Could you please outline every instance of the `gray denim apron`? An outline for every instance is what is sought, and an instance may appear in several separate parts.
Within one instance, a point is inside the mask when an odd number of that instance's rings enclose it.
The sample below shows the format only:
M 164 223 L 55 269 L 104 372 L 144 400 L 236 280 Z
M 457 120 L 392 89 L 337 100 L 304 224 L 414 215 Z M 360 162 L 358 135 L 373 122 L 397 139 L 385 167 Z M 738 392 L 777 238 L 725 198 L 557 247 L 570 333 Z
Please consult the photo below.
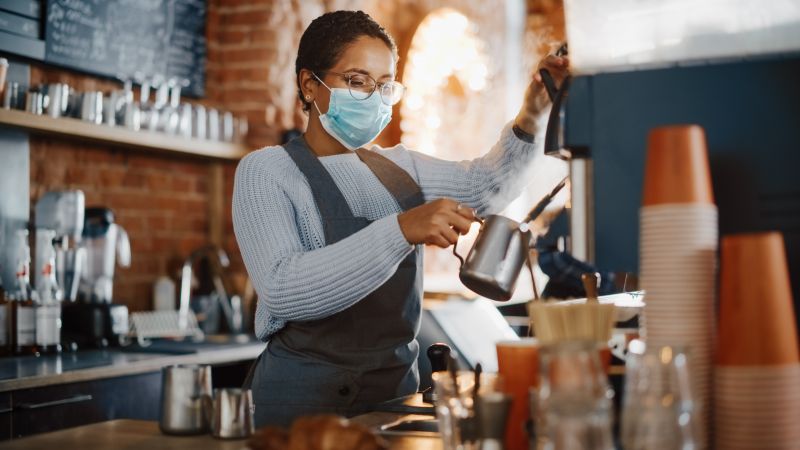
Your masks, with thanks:
M 331 413 L 350 416 L 365 412 L 372 405 L 417 392 L 419 379 L 417 361 L 419 347 L 416 339 L 421 318 L 422 260 L 418 247 L 402 261 L 394 275 L 374 291 L 346 310 L 319 320 L 290 322 L 272 337 L 266 349 L 259 358 L 245 384 L 251 386 L 254 395 L 256 425 L 288 425 L 297 416 L 318 413 Z M 327 246 L 347 237 L 369 225 L 369 219 L 354 216 L 342 193 L 317 157 L 307 146 L 303 137 L 298 137 L 283 146 L 308 181 L 321 216 Z M 391 161 L 375 152 L 359 149 L 357 154 L 393 196 L 404 211 L 424 203 L 422 192 L 410 175 Z M 363 270 L 359 266 L 348 270 Z

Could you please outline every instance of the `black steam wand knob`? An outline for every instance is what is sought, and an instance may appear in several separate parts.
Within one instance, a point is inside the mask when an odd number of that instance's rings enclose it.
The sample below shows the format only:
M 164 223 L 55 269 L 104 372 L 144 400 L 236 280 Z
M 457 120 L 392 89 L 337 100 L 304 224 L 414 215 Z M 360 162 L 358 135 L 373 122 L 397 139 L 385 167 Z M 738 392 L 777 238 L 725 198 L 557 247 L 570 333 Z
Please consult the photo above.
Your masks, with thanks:
M 429 360 L 431 367 L 431 373 L 440 372 L 446 372 L 448 369 L 449 362 L 451 355 L 451 349 L 447 344 L 441 343 L 434 343 L 427 349 L 426 354 Z M 432 404 L 435 402 L 434 391 L 434 387 L 432 386 L 423 391 L 423 401 Z
M 433 343 L 427 350 L 427 356 L 430 362 L 432 372 L 446 371 L 448 368 L 448 363 L 451 352 L 451 348 L 447 344 L 441 343 Z

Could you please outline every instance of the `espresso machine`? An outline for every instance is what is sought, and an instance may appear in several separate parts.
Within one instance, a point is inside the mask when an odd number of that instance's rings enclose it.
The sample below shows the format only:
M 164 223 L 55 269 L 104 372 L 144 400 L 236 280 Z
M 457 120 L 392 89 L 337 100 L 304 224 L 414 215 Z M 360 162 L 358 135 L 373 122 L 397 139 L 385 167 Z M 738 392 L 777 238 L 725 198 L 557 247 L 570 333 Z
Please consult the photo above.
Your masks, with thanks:
M 588 146 L 573 144 L 569 145 L 565 143 L 566 106 L 572 80 L 572 76 L 567 76 L 558 87 L 547 69 L 540 69 L 540 74 L 549 97 L 553 104 L 549 115 L 544 142 L 544 154 L 568 161 L 569 166 L 570 196 L 569 223 L 569 253 L 579 260 L 593 263 L 595 259 L 594 214 L 593 190 L 594 176 L 592 155 Z M 559 47 L 555 54 L 557 56 L 568 56 L 567 43 Z
M 114 221 L 114 215 L 110 209 L 101 207 L 86 208 L 81 245 L 85 252 L 85 268 L 82 272 L 78 292 L 78 301 L 64 304 L 63 319 L 64 333 L 80 347 L 104 347 L 121 345 L 125 340 L 129 330 L 127 306 L 113 303 L 113 283 L 116 266 L 129 267 L 131 259 L 130 245 L 126 231 Z

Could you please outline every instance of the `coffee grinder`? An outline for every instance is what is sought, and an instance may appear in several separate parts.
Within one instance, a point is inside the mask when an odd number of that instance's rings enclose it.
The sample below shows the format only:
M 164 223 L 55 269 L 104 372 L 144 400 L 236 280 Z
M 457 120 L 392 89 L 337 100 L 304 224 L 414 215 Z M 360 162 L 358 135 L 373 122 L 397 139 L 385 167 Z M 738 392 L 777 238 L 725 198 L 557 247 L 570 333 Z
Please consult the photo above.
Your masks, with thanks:
M 35 240 L 34 277 L 37 296 L 36 317 L 36 345 L 45 352 L 61 350 L 62 303 L 76 300 L 78 285 L 84 261 L 84 251 L 80 246 L 84 223 L 84 194 L 81 190 L 47 191 L 37 202 L 35 208 Z

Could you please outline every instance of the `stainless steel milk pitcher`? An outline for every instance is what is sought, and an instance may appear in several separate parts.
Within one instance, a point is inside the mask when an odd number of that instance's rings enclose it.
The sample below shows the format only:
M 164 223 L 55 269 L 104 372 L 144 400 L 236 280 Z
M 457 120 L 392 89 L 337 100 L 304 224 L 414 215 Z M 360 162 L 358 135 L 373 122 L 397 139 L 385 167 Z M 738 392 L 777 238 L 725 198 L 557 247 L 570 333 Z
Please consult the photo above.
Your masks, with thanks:
M 459 277 L 464 285 L 481 296 L 498 301 L 508 301 L 512 297 L 518 277 L 524 264 L 528 264 L 532 279 L 533 272 L 529 254 L 533 236 L 528 224 L 536 219 L 541 214 L 567 182 L 566 177 L 532 208 L 521 223 L 500 215 L 491 215 L 483 219 L 477 219 L 481 224 L 478 236 L 465 261 L 457 252 L 458 241 L 453 248 L 453 253 L 461 262 Z
M 212 390 L 211 367 L 207 365 L 174 365 L 162 368 L 162 382 L 161 407 L 159 425 L 161 431 L 166 434 L 179 435 L 187 435 L 208 433 L 210 426 L 209 418 L 212 405 Z
M 481 226 L 478 236 L 472 248 L 465 259 L 460 256 L 457 251 L 457 242 L 453 249 L 453 253 L 461 262 L 459 277 L 462 283 L 470 289 L 480 295 L 496 301 L 507 301 L 512 297 L 519 274 L 523 266 L 527 262 L 532 235 L 526 223 L 521 223 L 500 215 L 491 215 L 483 219 L 479 219 Z

